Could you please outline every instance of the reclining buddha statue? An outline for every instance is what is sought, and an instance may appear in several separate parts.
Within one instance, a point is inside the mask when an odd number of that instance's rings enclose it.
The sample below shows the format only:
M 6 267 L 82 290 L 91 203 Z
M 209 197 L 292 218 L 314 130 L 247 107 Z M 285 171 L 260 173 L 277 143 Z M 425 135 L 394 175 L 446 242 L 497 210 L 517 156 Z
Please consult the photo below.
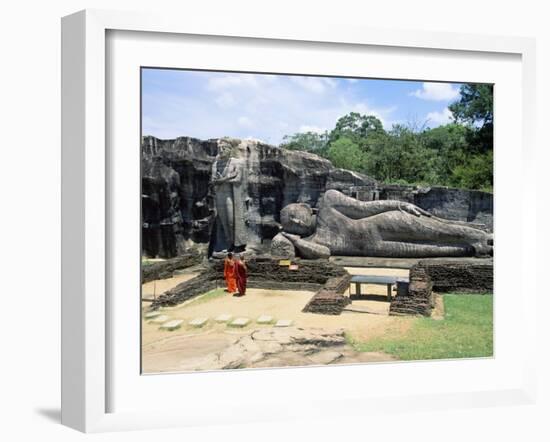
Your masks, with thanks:
M 445 220 L 434 216 L 413 204 L 400 201 L 384 200 L 364 202 L 347 196 L 336 190 L 328 190 L 320 200 L 318 214 L 314 215 L 312 209 L 304 204 L 290 204 L 281 211 L 282 234 L 290 240 L 301 255 L 307 258 L 316 258 L 334 255 L 406 258 L 411 257 L 420 258 L 437 257 L 487 256 L 492 254 L 492 234 L 485 231 L 466 222 Z

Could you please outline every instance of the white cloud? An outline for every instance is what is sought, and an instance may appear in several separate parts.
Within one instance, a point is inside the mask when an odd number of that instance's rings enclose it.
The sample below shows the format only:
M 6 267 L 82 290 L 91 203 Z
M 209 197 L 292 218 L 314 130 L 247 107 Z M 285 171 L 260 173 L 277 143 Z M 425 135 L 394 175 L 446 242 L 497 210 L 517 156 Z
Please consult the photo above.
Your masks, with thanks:
M 428 113 L 426 117 L 427 123 L 428 126 L 432 127 L 447 124 L 453 121 L 452 114 L 448 108 L 446 108 L 439 112 L 436 111 Z
M 234 75 L 212 76 L 208 81 L 207 85 L 207 89 L 213 91 L 218 91 L 226 89 L 240 86 L 253 87 L 257 86 L 257 80 L 255 75 L 236 74 Z
M 236 101 L 232 93 L 227 92 L 225 92 L 218 96 L 215 100 L 215 101 L 218 105 L 218 106 L 222 108 L 226 108 L 234 106 L 236 103 Z
M 249 136 L 244 137 L 244 139 L 252 141 L 254 141 L 262 143 L 267 143 L 267 141 L 256 137 L 252 135 L 247 135 Z
M 314 77 L 296 76 L 292 77 L 292 81 L 307 90 L 316 93 L 321 94 L 325 92 L 328 88 L 333 88 L 337 86 L 337 81 L 331 78 L 319 77 Z
M 248 117 L 244 116 L 242 116 L 238 118 L 238 124 L 244 127 L 251 127 L 253 124 L 252 120 Z
M 351 112 L 377 116 L 386 128 L 391 128 L 395 107 L 375 107 L 361 94 L 351 88 L 344 87 L 343 81 L 332 78 L 245 74 L 204 73 L 191 75 L 182 72 L 180 83 L 186 82 L 187 89 L 181 92 L 166 91 L 144 94 L 144 132 L 166 139 L 182 136 L 191 136 L 203 139 L 227 136 L 241 138 L 252 136 L 273 144 L 279 144 L 284 136 L 306 131 L 321 133 L 333 127 L 339 118 Z
M 455 99 L 459 96 L 459 89 L 448 83 L 434 83 L 424 82 L 421 89 L 418 89 L 409 95 L 425 100 L 436 101 L 447 101 Z

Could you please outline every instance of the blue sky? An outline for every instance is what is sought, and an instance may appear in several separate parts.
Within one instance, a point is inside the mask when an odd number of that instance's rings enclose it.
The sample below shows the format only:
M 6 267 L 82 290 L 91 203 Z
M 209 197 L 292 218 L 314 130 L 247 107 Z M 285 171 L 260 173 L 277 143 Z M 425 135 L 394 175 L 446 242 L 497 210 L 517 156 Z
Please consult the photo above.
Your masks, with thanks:
M 433 127 L 448 123 L 450 116 L 447 106 L 457 99 L 460 84 L 391 80 L 351 79 L 326 77 L 317 77 L 153 69 L 142 69 L 142 135 L 152 135 L 162 139 L 171 139 L 180 136 L 189 136 L 202 139 L 217 138 L 225 136 L 257 139 L 273 144 L 279 144 L 284 136 L 298 132 L 331 130 L 340 116 L 353 112 L 378 116 L 388 130 L 394 123 L 427 125 Z

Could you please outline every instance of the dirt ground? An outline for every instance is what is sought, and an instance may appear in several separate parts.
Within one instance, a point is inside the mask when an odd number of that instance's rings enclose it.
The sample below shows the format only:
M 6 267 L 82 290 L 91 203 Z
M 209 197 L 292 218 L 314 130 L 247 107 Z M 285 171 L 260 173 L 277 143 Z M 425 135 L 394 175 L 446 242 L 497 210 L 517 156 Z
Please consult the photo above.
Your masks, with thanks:
M 321 328 L 328 330 L 343 328 L 356 339 L 367 340 L 393 330 L 405 332 L 411 325 L 412 318 L 388 316 L 389 303 L 385 301 L 353 301 L 351 306 L 358 309 L 364 308 L 377 314 L 372 314 L 356 311 L 347 311 L 338 316 L 334 316 L 305 313 L 301 311 L 313 295 L 313 291 L 293 291 L 257 289 L 251 288 L 244 297 L 234 297 L 227 294 L 207 299 L 196 298 L 180 305 L 161 309 L 161 314 L 168 316 L 167 320 L 182 319 L 184 323 L 180 329 L 171 332 L 160 330 L 159 324 L 142 320 L 142 332 L 143 372 L 177 371 L 182 361 L 204 356 L 224 349 L 239 337 L 253 330 L 274 325 L 258 325 L 255 320 L 262 315 L 272 316 L 274 320 L 285 319 L 291 320 L 294 326 L 305 328 Z M 181 282 L 194 276 L 194 274 L 185 274 L 164 280 L 151 282 L 143 285 L 143 293 L 150 296 L 155 290 L 157 295 Z M 408 270 L 398 269 L 346 268 L 350 273 L 366 275 L 370 274 L 383 275 L 408 276 Z M 245 317 L 251 320 L 249 325 L 241 329 L 234 329 L 223 323 L 216 323 L 214 319 L 224 313 L 234 318 Z M 388 354 L 354 355 L 351 348 L 346 348 L 348 358 L 341 362 L 356 361 L 362 362 L 388 360 L 392 359 Z M 386 296 L 386 286 L 376 285 L 367 285 L 361 289 L 363 293 Z M 202 317 L 210 318 L 208 323 L 201 328 L 194 328 L 188 325 L 191 320 Z

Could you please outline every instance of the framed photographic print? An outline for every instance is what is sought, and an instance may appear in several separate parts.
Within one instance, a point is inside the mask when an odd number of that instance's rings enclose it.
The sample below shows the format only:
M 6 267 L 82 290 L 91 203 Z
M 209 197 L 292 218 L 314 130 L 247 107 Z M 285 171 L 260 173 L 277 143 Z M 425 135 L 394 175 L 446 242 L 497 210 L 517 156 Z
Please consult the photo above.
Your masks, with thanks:
M 530 349 L 535 326 L 519 313 L 534 301 L 533 280 L 528 277 L 527 257 L 534 245 L 532 192 L 528 191 L 533 147 L 530 128 L 534 104 L 534 45 L 529 39 L 344 28 L 239 27 L 198 21 L 183 25 L 171 18 L 86 10 L 63 19 L 63 368 L 62 421 L 83 431 L 242 422 L 428 408 L 479 406 L 531 402 L 535 382 Z M 520 164 L 522 186 L 510 178 Z

